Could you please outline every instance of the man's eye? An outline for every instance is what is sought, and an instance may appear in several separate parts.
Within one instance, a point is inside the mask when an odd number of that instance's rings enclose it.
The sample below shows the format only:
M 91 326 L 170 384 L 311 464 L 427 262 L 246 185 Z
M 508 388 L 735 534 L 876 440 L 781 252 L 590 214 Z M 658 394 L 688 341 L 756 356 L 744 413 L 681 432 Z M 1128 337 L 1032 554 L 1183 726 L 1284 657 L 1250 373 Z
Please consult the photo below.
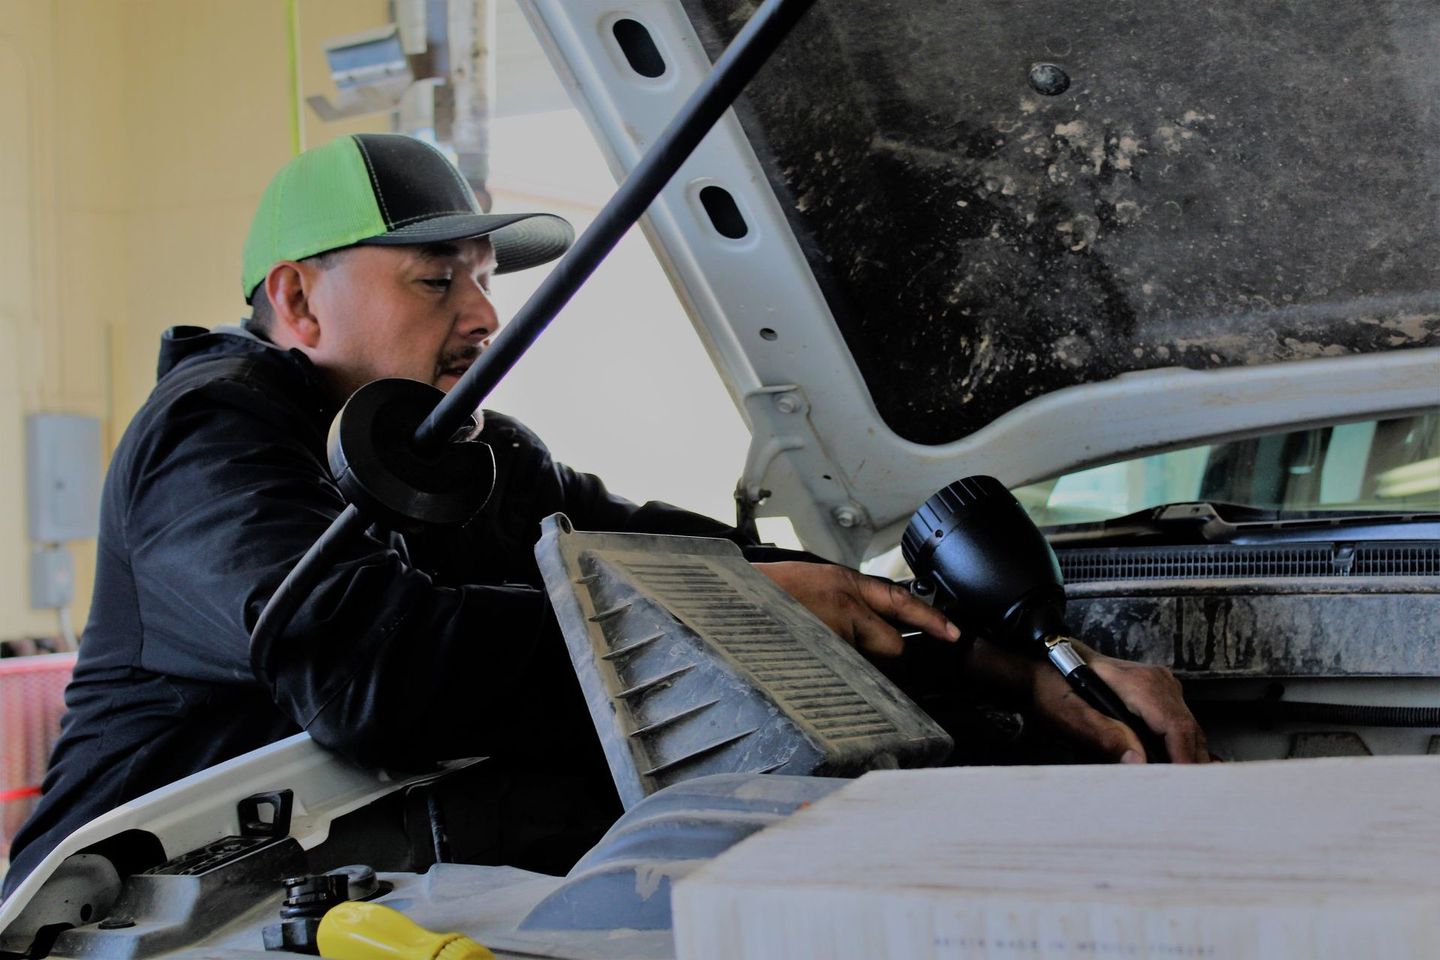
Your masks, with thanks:
M 438 290 L 447 290 L 451 283 L 451 278 L 447 277 L 439 277 L 437 278 L 428 278 L 421 280 L 424 284 Z

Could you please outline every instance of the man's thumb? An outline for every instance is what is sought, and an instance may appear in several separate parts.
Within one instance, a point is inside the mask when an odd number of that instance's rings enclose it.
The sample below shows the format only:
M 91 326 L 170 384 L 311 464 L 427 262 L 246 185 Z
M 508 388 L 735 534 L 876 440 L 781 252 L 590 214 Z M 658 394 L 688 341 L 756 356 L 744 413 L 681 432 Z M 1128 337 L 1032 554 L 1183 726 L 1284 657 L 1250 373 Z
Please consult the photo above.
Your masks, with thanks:
M 1096 712 L 1094 716 L 1094 742 L 1106 756 L 1122 763 L 1143 763 L 1147 760 L 1144 748 L 1135 732 L 1126 725 Z

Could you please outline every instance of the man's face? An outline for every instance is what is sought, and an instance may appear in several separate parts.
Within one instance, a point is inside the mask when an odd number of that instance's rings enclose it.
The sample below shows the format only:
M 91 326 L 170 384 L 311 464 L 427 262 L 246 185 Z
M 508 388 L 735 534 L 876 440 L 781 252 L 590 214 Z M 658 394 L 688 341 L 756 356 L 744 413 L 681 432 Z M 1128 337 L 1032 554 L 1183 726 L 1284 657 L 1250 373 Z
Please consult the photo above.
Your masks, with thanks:
M 383 377 L 403 377 L 427 382 L 447 392 L 475 360 L 498 328 L 498 318 L 488 292 L 496 261 L 489 240 L 479 239 L 418 246 L 360 246 L 348 249 L 325 268 L 315 272 L 308 298 L 311 311 L 320 323 L 320 339 L 309 355 L 347 397 L 366 382 Z

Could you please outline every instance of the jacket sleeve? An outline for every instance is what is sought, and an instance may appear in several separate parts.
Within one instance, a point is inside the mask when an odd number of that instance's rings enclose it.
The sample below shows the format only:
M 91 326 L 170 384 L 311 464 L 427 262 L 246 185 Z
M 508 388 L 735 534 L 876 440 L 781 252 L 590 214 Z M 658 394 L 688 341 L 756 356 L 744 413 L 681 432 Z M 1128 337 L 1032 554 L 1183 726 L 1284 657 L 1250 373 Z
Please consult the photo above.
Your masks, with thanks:
M 597 476 L 577 471 L 555 460 L 539 437 L 514 418 L 487 411 L 482 439 L 491 444 L 497 458 L 497 483 L 489 506 L 503 509 L 505 516 L 494 519 L 510 527 L 508 534 L 533 544 L 540 520 L 555 512 L 565 512 L 577 529 L 619 532 L 670 533 L 697 536 L 722 537 L 748 543 L 734 528 L 696 513 L 655 500 L 641 505 L 611 493 Z
M 513 418 L 487 411 L 484 438 L 495 450 L 497 466 L 496 489 L 471 534 L 485 543 L 508 543 L 512 555 L 531 552 L 539 535 L 539 521 L 556 512 L 564 512 L 578 530 L 647 533 L 728 539 L 741 547 L 747 558 L 756 561 L 789 559 L 824 562 L 811 554 L 763 546 L 739 529 L 711 518 L 657 500 L 640 505 L 610 492 L 600 478 L 571 468 L 554 460 L 541 439 Z
M 224 378 L 185 394 L 167 406 L 130 463 L 125 535 L 145 635 L 141 666 L 157 672 L 221 683 L 262 683 L 279 707 L 323 745 L 364 764 L 413 770 L 455 756 L 500 755 L 557 735 L 553 700 L 566 694 L 553 672 L 566 664 L 562 649 L 542 651 L 544 600 L 533 588 L 478 585 L 439 586 L 381 539 L 367 534 L 348 545 L 277 639 L 262 648 L 250 649 L 249 634 L 273 590 L 344 506 L 323 459 L 323 439 L 296 429 L 298 412 L 246 382 Z

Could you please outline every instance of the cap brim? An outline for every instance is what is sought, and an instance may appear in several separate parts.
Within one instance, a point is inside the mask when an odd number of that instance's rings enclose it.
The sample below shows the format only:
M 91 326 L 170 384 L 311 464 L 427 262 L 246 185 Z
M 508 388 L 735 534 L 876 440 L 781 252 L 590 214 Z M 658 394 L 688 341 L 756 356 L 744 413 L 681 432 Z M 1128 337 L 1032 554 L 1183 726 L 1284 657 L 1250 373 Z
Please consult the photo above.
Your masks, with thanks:
M 543 213 L 518 213 L 514 214 L 446 214 L 407 225 L 378 236 L 359 241 L 359 245 L 413 245 L 489 237 L 496 255 L 496 274 L 502 274 L 522 270 L 549 262 L 561 256 L 573 242 L 574 230 L 562 217 Z

